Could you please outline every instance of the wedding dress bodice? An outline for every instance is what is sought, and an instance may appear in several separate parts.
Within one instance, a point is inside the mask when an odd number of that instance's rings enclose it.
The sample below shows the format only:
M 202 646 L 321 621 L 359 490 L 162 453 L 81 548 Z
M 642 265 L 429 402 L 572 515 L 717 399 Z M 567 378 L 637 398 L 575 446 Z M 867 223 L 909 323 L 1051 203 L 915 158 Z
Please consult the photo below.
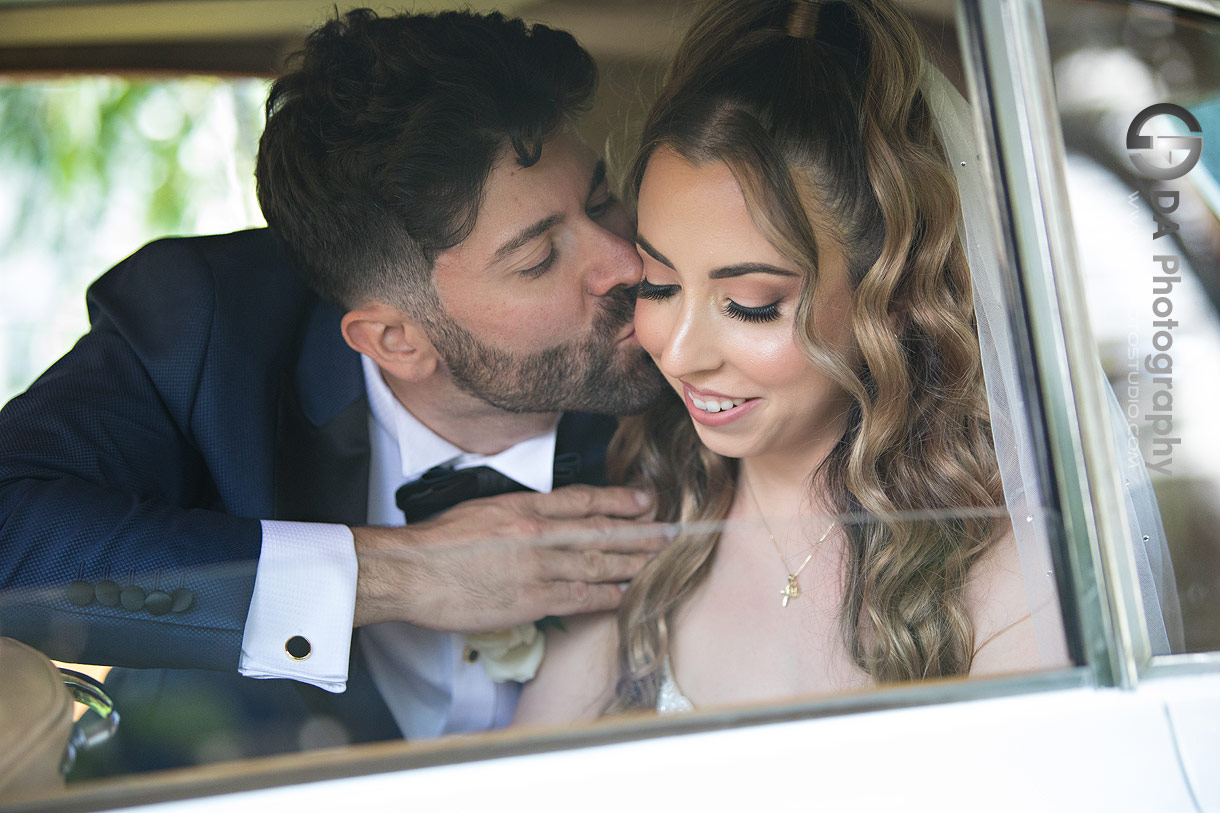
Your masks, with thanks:
M 695 707 L 687 697 L 683 695 L 675 680 L 668 656 L 662 662 L 662 680 L 657 699 L 656 710 L 659 714 L 667 714 L 694 711 Z

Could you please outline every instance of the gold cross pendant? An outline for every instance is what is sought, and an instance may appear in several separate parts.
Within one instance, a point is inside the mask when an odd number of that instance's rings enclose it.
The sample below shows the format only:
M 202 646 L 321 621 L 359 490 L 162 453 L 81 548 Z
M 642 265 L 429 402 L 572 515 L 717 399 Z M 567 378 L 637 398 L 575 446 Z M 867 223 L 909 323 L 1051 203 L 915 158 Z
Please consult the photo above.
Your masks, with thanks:
M 786 587 L 780 591 L 782 598 L 782 607 L 787 607 L 790 599 L 794 599 L 800 597 L 801 591 L 796 575 L 789 574 Z

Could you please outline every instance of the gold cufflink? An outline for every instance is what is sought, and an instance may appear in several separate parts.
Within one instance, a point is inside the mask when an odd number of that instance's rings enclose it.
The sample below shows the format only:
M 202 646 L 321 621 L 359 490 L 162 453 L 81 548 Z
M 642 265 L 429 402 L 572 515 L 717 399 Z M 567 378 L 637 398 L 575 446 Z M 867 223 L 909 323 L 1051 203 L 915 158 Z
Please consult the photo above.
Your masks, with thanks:
M 299 661 L 305 660 L 311 655 L 312 647 L 309 641 L 302 636 L 297 635 L 292 637 L 285 642 L 285 650 L 290 657 L 294 660 Z

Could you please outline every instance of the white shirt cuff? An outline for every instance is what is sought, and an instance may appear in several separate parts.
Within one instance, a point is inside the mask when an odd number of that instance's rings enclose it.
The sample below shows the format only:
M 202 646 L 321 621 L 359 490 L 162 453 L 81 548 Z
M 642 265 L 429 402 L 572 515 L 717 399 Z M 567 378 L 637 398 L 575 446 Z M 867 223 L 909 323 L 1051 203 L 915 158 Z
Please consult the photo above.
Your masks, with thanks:
M 307 683 L 334 693 L 342 692 L 346 689 L 357 583 L 357 563 L 352 533 L 348 527 L 340 525 L 262 520 L 262 543 L 254 589 L 243 637 L 239 673 L 251 678 L 285 678 Z

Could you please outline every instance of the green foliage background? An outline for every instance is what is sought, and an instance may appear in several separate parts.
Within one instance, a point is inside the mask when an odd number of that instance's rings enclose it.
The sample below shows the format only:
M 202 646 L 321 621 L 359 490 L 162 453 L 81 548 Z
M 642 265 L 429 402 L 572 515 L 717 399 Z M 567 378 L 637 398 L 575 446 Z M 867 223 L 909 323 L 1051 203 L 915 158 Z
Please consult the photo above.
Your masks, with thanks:
M 228 231 L 263 224 L 254 196 L 253 166 L 267 86 L 263 80 L 203 78 L 135 81 L 111 76 L 93 76 L 32 82 L 0 82 L 0 404 L 22 390 L 87 328 L 83 294 L 88 283 L 141 245 L 162 235 Z

